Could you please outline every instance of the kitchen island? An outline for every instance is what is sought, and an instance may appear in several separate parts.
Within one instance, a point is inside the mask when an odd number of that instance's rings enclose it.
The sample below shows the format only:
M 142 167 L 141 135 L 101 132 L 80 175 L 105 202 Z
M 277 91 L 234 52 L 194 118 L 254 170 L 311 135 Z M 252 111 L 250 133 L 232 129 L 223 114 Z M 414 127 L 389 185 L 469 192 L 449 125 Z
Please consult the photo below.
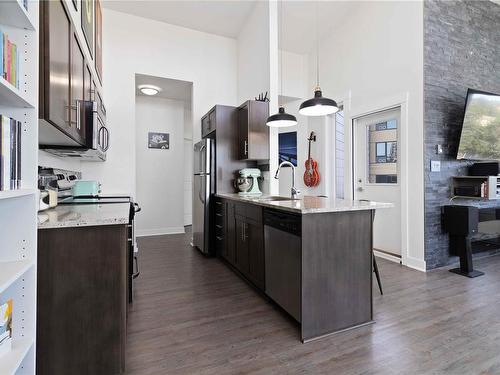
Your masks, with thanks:
M 373 323 L 372 287 L 373 259 L 372 243 L 374 214 L 376 209 L 390 208 L 393 204 L 363 201 L 352 201 L 306 196 L 300 199 L 281 197 L 242 197 L 237 194 L 218 194 L 215 199 L 213 241 L 216 252 L 231 268 L 279 305 L 300 324 L 300 339 L 305 342 L 327 335 Z

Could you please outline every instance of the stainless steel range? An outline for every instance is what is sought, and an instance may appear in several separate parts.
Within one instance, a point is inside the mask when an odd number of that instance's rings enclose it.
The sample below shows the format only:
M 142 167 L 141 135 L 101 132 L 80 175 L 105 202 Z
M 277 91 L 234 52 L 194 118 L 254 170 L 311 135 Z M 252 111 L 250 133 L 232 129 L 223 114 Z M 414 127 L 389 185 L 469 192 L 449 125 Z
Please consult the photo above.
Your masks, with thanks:
M 132 197 L 128 195 L 80 195 L 76 196 L 72 195 L 72 188 L 75 183 L 81 179 L 81 173 L 67 170 L 39 167 L 39 174 L 38 183 L 39 189 L 44 190 L 49 188 L 58 190 L 58 205 L 95 204 L 106 204 L 127 203 L 130 205 L 128 229 L 129 228 L 128 238 L 129 258 L 128 282 L 129 284 L 128 292 L 129 290 L 128 300 L 132 303 L 133 289 L 133 280 L 139 276 L 139 271 L 138 256 L 139 250 L 136 239 L 135 230 L 135 215 L 142 210 L 138 204 L 134 202 Z

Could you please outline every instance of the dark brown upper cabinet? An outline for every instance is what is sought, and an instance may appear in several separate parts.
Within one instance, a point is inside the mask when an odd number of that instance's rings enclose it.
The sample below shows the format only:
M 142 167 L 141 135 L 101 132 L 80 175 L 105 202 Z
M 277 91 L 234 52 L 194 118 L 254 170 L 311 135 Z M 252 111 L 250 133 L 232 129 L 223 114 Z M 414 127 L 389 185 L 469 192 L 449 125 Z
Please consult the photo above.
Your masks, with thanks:
M 76 137 L 71 127 L 70 108 L 70 74 L 71 68 L 70 59 L 71 55 L 70 50 L 72 36 L 70 19 L 64 6 L 61 1 L 44 1 L 40 3 L 40 78 L 39 117 L 70 136 Z
M 204 138 L 211 134 L 215 129 L 216 131 L 216 107 L 214 107 L 211 111 L 204 116 L 201 121 L 202 123 L 202 137 Z
M 86 65 L 84 73 L 84 100 L 87 101 L 91 101 L 93 96 L 92 95 L 93 90 L 92 83 L 92 74 L 90 69 L 88 65 Z
M 250 100 L 242 104 L 238 109 L 239 155 L 239 159 L 252 160 L 269 160 L 269 129 L 266 123 L 269 113 L 269 106 L 267 102 L 254 101 Z
M 85 95 L 84 90 L 84 81 L 86 68 L 84 55 L 80 47 L 76 34 L 72 32 L 71 45 L 71 73 L 70 78 L 71 86 L 70 115 L 71 121 L 70 126 L 72 131 L 78 139 L 85 139 L 85 127 L 81 120 L 80 102 L 84 100 Z
M 76 30 L 76 26 L 72 23 L 66 3 L 60 0 L 40 1 L 40 38 L 39 117 L 40 121 L 39 144 L 45 146 L 65 146 L 78 147 L 85 146 L 86 142 L 85 125 L 78 109 L 82 100 L 96 100 L 96 79 L 91 68 L 91 62 L 86 61 L 84 52 L 87 47 L 86 43 L 79 38 Z

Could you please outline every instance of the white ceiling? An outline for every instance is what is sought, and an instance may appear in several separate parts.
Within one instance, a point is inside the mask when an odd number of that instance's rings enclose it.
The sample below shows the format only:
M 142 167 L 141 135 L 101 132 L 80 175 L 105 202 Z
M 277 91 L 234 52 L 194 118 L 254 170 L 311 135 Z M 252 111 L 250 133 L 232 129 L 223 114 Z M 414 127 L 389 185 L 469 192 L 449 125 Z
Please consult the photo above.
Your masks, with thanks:
M 242 26 L 255 5 L 255 1 L 237 0 L 228 0 L 224 1 L 218 0 L 186 0 L 182 1 L 160 0 L 153 1 L 149 0 L 102 0 L 103 7 L 114 10 L 183 27 L 227 37 L 236 38 L 240 31 Z
M 318 24 L 318 33 L 321 37 L 328 33 L 332 33 L 336 27 L 350 17 L 356 7 L 357 7 L 363 2 L 359 1 L 283 1 L 283 17 L 280 17 L 280 24 L 283 20 L 283 35 L 281 48 L 287 51 L 304 54 L 313 51 L 316 46 L 316 24 Z M 281 14 L 280 3 L 278 1 L 278 14 Z M 318 22 L 316 22 L 316 5 L 318 16 Z
M 139 74 L 136 74 L 136 95 L 140 96 L 144 96 L 137 87 L 141 85 L 152 85 L 160 88 L 161 90 L 155 97 L 159 97 L 169 99 L 183 101 L 190 105 L 191 103 L 192 83 L 190 82 L 172 79 Z
M 236 38 L 257 1 L 239 0 L 186 0 L 182 1 L 160 0 L 102 0 L 103 6 L 106 8 L 192 29 L 227 37 Z M 281 4 L 283 8 L 283 38 L 282 49 L 297 53 L 307 53 L 314 49 L 316 36 L 316 6 L 318 7 L 319 31 L 320 36 L 330 32 L 341 22 L 349 18 L 355 7 L 360 5 L 364 1 L 306 1 L 285 0 L 278 2 L 278 11 L 281 15 Z

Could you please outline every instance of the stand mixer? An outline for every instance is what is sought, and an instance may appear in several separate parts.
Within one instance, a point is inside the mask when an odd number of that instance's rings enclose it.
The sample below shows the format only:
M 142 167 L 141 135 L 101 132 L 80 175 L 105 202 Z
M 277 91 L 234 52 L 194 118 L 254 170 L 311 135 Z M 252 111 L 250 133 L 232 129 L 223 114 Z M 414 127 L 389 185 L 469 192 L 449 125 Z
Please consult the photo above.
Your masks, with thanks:
M 240 177 L 236 180 L 237 187 L 240 191 L 238 194 L 241 196 L 258 196 L 263 195 L 259 188 L 258 180 L 261 176 L 261 171 L 257 168 L 245 168 L 239 171 Z

